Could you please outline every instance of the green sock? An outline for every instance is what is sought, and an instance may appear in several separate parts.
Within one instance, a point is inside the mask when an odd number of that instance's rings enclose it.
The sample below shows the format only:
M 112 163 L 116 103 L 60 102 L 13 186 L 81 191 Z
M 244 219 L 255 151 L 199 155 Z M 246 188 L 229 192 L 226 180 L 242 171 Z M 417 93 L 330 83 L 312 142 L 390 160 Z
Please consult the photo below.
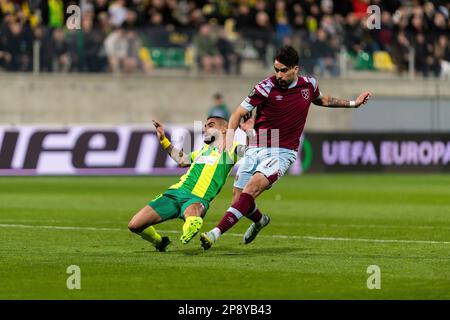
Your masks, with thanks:
M 149 226 L 139 234 L 143 239 L 150 242 L 154 244 L 159 244 L 161 241 L 161 235 L 159 235 L 153 226 Z

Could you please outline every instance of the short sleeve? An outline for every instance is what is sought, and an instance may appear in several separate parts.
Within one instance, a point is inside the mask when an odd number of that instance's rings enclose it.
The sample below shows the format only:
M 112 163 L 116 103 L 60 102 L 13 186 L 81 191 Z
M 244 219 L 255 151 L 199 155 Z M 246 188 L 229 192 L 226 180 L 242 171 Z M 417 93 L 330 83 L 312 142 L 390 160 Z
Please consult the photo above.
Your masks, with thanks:
M 308 81 L 312 84 L 313 88 L 312 99 L 313 100 L 317 99 L 321 94 L 318 84 L 318 80 L 313 77 L 307 77 Z
M 262 83 L 258 83 L 252 90 L 249 94 L 243 101 L 240 105 L 249 111 L 251 111 L 256 107 L 260 105 L 267 100 L 270 90 L 271 87 Z

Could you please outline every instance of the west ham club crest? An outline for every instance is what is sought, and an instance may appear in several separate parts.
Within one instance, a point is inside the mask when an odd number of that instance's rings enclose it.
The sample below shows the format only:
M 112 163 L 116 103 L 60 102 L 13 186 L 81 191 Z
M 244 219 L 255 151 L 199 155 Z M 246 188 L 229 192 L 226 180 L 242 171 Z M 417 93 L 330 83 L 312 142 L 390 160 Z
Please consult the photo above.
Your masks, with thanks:
M 304 99 L 308 100 L 309 98 L 309 89 L 303 89 L 302 88 L 301 93 Z

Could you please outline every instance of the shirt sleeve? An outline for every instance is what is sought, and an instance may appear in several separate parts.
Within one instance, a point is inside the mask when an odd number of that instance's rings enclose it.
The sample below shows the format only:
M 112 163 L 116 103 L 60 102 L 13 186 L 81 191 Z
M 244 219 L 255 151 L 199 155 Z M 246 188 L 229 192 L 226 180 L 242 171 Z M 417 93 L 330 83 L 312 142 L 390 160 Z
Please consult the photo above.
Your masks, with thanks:
M 251 111 L 256 107 L 260 105 L 267 100 L 268 96 L 268 91 L 259 84 L 252 89 L 252 90 L 249 94 L 242 102 L 240 105 L 249 111 Z
M 317 79 L 313 78 L 314 77 L 309 77 L 308 79 L 310 83 L 311 83 L 313 87 L 312 100 L 314 100 L 321 96 L 321 93 L 319 88 Z

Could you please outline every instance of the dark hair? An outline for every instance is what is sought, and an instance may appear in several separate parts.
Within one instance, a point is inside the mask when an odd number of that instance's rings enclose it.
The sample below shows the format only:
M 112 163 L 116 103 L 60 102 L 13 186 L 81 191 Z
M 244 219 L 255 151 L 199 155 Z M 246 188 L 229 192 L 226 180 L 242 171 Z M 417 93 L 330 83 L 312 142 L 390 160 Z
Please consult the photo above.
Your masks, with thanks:
M 293 67 L 298 66 L 299 61 L 299 57 L 297 51 L 291 46 L 283 46 L 283 47 L 279 49 L 275 57 L 275 61 L 276 60 L 290 68 Z

